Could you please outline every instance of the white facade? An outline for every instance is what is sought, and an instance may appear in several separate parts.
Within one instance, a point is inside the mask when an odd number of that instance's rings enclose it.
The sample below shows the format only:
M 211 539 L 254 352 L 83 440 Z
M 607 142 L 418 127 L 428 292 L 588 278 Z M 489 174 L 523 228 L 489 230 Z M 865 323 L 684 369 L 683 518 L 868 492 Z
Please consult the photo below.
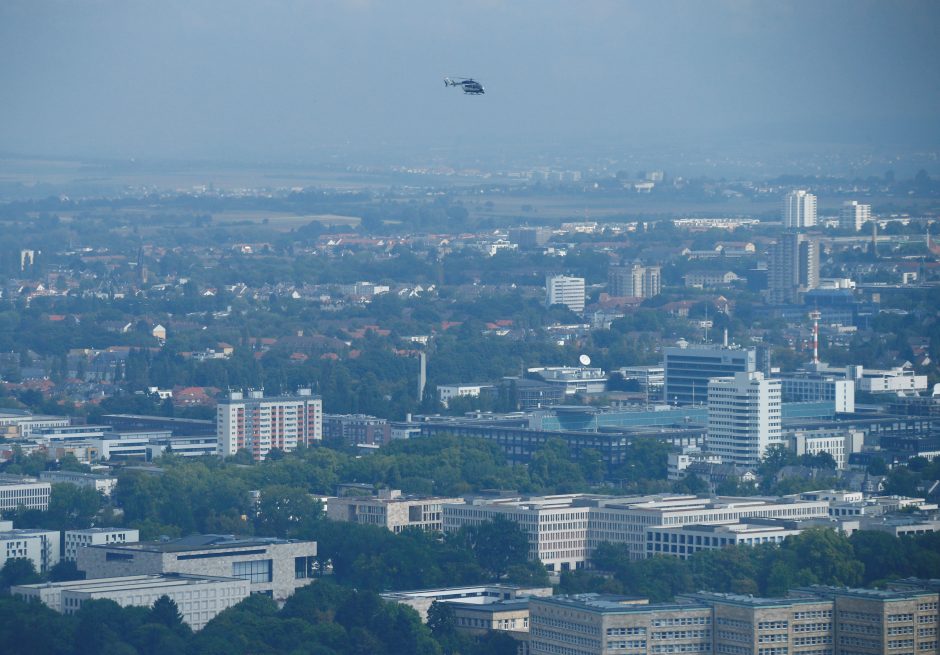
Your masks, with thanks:
M 114 477 L 74 471 L 69 471 L 59 470 L 57 471 L 44 471 L 40 473 L 40 479 L 52 483 L 69 483 L 78 486 L 92 488 L 106 496 L 110 496 L 117 483 L 117 478 Z
M 21 480 L 0 480 L 0 512 L 14 510 L 21 506 L 27 509 L 36 509 L 44 511 L 48 509 L 49 498 L 51 491 L 51 484 L 47 482 L 38 482 L 25 478 Z
M 647 557 L 662 556 L 670 556 L 687 559 L 697 552 L 704 550 L 716 550 L 730 546 L 743 545 L 752 546 L 770 543 L 781 543 L 786 537 L 800 534 L 802 529 L 768 522 L 766 523 L 740 523 L 729 525 L 689 525 L 678 527 L 651 527 L 646 529 L 647 547 Z
M 834 401 L 836 413 L 851 413 L 855 411 L 855 381 L 808 374 L 780 378 L 783 398 L 789 402 Z
M 823 431 L 818 433 L 810 432 L 795 432 L 786 436 L 789 447 L 797 456 L 804 455 L 817 455 L 823 452 L 829 453 L 836 463 L 837 468 L 841 470 L 847 468 L 849 456 L 853 453 L 861 452 L 864 441 L 864 433 L 857 431 L 850 431 L 834 434 Z
M 734 378 L 718 378 L 710 381 L 708 387 L 708 424 L 705 443 L 707 450 L 720 456 L 723 462 L 748 467 L 757 466 L 771 445 L 781 443 L 781 384 L 779 380 L 765 379 L 761 372 L 745 372 L 735 374 Z
M 452 384 L 448 385 L 437 385 L 439 401 L 446 409 L 451 398 L 458 397 L 479 397 L 483 388 L 490 388 L 494 385 L 484 384 Z
M 124 528 L 90 528 L 78 530 L 67 530 L 64 534 L 64 546 L 63 559 L 69 561 L 77 561 L 78 552 L 80 548 L 91 546 L 132 543 L 139 542 L 139 530 Z
M 865 223 L 871 220 L 871 205 L 867 204 L 863 204 L 853 200 L 844 202 L 840 212 L 839 224 L 840 228 L 855 231 L 859 231 Z
M 603 393 L 606 389 L 608 376 L 601 368 L 580 367 L 535 367 L 527 369 L 528 373 L 535 375 L 548 384 L 563 387 L 566 395 L 572 395 L 580 393 L 589 394 Z
M 59 613 L 72 614 L 78 611 L 87 600 L 108 599 L 122 606 L 136 606 L 151 607 L 161 596 L 167 596 L 176 603 L 184 621 L 195 631 L 199 630 L 222 611 L 235 605 L 250 594 L 249 581 L 233 578 L 178 575 L 141 575 L 110 578 L 13 586 L 10 593 L 25 600 L 38 600 Z
M 4 532 L 0 532 L 0 557 L 4 561 L 14 558 L 23 558 L 31 560 L 37 573 L 46 573 L 60 561 L 60 532 L 53 530 L 29 529 L 14 529 Z
M 429 531 L 440 532 L 443 527 L 442 505 L 446 503 L 460 503 L 464 499 L 457 497 L 402 497 L 400 490 L 383 490 L 378 497 L 349 496 L 329 498 L 327 504 L 327 515 L 329 519 L 383 527 L 395 533 L 399 533 L 406 528 L 413 527 Z
M 566 305 L 574 313 L 583 313 L 585 304 L 585 282 L 584 278 L 557 275 L 546 277 L 546 306 L 558 304 Z
M 803 228 L 815 226 L 817 221 L 817 201 L 816 196 L 802 189 L 792 191 L 785 196 L 782 220 L 785 228 Z
M 309 389 L 301 389 L 296 396 L 265 397 L 261 391 L 250 391 L 247 398 L 242 392 L 233 392 L 217 406 L 217 431 L 219 452 L 223 456 L 232 456 L 241 449 L 247 449 L 255 460 L 263 460 L 271 450 L 276 448 L 288 452 L 302 445 L 308 445 L 322 440 L 322 401 L 320 397 L 312 395 Z
M 67 417 L 40 415 L 22 414 L 13 412 L 0 412 L 0 428 L 14 428 L 20 438 L 30 438 L 34 431 L 40 430 L 45 428 L 62 427 L 70 425 L 70 419 Z
M 466 503 L 444 505 L 444 532 L 454 532 L 466 525 L 479 525 L 499 515 L 516 522 L 529 537 L 530 559 L 538 557 L 551 572 L 582 568 L 590 554 L 598 544 L 606 542 L 627 544 L 634 559 L 646 558 L 646 529 L 655 526 L 673 527 L 691 524 L 735 524 L 746 518 L 759 517 L 786 519 L 824 518 L 828 516 L 828 501 L 774 500 L 763 498 L 723 498 L 713 499 L 684 496 L 611 497 L 573 494 L 541 497 L 482 500 Z

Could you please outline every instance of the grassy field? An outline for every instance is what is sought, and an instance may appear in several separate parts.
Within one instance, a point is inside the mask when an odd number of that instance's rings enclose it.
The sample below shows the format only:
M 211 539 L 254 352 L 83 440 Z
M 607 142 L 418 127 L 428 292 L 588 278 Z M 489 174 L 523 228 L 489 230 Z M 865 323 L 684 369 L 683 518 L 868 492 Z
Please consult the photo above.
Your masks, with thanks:
M 213 222 L 218 224 L 235 223 L 243 223 L 264 224 L 274 229 L 292 229 L 314 222 L 318 222 L 328 225 L 343 225 L 356 226 L 362 221 L 359 217 L 334 214 L 323 214 L 297 215 L 288 213 L 268 212 L 260 211 L 233 211 L 216 213 L 212 215 Z

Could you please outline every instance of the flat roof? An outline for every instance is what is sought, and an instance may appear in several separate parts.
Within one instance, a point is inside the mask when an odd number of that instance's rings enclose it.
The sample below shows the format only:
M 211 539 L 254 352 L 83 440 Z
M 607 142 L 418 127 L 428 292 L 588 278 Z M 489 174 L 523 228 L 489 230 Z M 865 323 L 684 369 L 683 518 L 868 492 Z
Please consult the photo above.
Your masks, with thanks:
M 688 603 L 684 604 L 676 603 L 660 603 L 650 604 L 645 597 L 598 594 L 589 593 L 569 596 L 533 597 L 528 600 L 563 606 L 567 608 L 596 613 L 606 614 L 625 613 L 649 613 L 661 611 L 697 611 L 709 609 L 709 605 Z
M 306 543 L 298 540 L 291 540 L 269 537 L 238 537 L 231 535 L 192 535 L 185 537 L 163 541 L 142 542 L 129 544 L 115 544 L 91 546 L 91 548 L 128 550 L 152 552 L 178 552 L 225 549 L 234 548 L 245 548 L 292 543 Z
M 204 584 L 219 582 L 243 582 L 241 578 L 207 576 L 168 573 L 159 575 L 144 575 L 109 578 L 101 578 L 61 582 L 49 582 L 14 586 L 11 591 L 19 589 L 26 590 L 58 589 L 64 591 L 73 591 L 87 593 L 111 592 L 141 589 L 166 588 Z

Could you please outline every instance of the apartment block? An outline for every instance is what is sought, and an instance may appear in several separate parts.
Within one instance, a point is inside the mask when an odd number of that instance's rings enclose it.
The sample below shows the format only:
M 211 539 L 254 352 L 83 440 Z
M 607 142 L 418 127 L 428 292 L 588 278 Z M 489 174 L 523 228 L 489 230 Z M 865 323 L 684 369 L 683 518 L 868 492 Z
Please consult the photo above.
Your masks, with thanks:
M 233 455 L 241 449 L 247 450 L 255 460 L 263 460 L 272 449 L 279 449 L 286 452 L 320 441 L 322 437 L 322 401 L 320 396 L 312 395 L 309 389 L 299 389 L 297 395 L 289 396 L 265 397 L 262 391 L 251 391 L 246 395 L 241 392 L 233 392 L 217 405 L 217 431 L 219 451 L 223 457 Z
M 585 278 L 556 275 L 546 277 L 546 307 L 558 304 L 564 305 L 573 312 L 580 313 L 584 311 L 585 301 Z

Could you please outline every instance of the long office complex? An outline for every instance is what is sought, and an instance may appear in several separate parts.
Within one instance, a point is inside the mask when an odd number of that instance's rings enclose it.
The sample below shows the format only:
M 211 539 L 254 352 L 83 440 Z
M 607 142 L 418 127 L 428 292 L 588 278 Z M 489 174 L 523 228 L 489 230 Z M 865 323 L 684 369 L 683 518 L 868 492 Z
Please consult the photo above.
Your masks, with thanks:
M 322 439 L 322 401 L 320 396 L 312 395 L 309 389 L 300 389 L 295 396 L 265 397 L 262 391 L 250 391 L 247 396 L 241 392 L 231 392 L 217 407 L 217 428 L 219 453 L 224 456 L 230 456 L 243 449 L 249 451 L 255 460 L 263 460 L 271 450 L 292 451 L 298 447 L 312 444 Z

